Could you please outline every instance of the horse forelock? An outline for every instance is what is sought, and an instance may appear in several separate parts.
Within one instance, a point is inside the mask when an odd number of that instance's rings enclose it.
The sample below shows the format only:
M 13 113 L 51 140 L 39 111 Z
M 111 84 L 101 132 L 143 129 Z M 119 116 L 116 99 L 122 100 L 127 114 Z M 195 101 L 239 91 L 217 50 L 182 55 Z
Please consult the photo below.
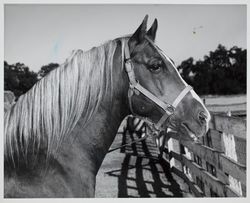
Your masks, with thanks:
M 113 82 L 112 76 L 113 60 L 115 51 L 117 46 L 116 41 L 110 41 L 100 46 L 93 48 L 86 52 L 80 50 L 74 51 L 70 57 L 61 65 L 39 81 L 25 94 L 21 96 L 13 107 L 9 111 L 5 113 L 4 151 L 5 161 L 12 160 L 15 166 L 14 157 L 18 157 L 22 156 L 27 160 L 27 153 L 31 151 L 37 151 L 46 143 L 45 149 L 47 157 L 55 153 L 65 137 L 71 133 L 81 116 L 86 126 L 99 107 L 100 103 L 110 90 L 111 95 L 112 93 Z

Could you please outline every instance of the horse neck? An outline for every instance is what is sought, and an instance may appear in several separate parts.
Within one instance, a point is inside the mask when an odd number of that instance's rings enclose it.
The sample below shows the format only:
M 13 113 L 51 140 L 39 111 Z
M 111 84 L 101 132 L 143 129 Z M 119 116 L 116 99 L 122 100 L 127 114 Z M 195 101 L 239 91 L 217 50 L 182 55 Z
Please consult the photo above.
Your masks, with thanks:
M 119 44 L 114 55 L 113 67 L 112 71 L 113 85 L 112 92 L 106 94 L 98 108 L 97 112 L 93 116 L 86 126 L 84 115 L 82 115 L 70 135 L 65 138 L 58 149 L 57 154 L 53 154 L 50 158 L 49 165 L 44 175 L 42 160 L 38 165 L 34 173 L 26 173 L 29 180 L 25 187 L 29 189 L 30 185 L 32 185 L 33 190 L 38 193 L 33 196 L 38 196 L 44 192 L 36 181 L 37 181 L 37 175 L 41 172 L 42 182 L 46 191 L 46 186 L 49 188 L 54 188 L 55 182 L 60 185 L 60 190 L 55 189 L 58 196 L 63 196 L 72 195 L 70 193 L 74 193 L 74 196 L 82 197 L 83 196 L 93 197 L 95 189 L 95 177 L 107 152 L 115 137 L 118 129 L 121 122 L 129 112 L 127 102 L 128 80 L 126 73 L 121 67 L 121 47 Z M 35 189 L 33 184 L 34 182 L 37 186 Z M 21 179 L 25 182 L 22 175 Z M 30 177 L 36 177 L 34 180 Z
M 77 171 L 81 168 L 87 168 L 95 174 L 97 173 L 105 156 L 115 137 L 120 124 L 129 112 L 128 110 L 127 99 L 128 81 L 127 76 L 125 72 L 121 67 L 121 48 L 119 43 L 114 55 L 112 78 L 113 78 L 113 91 L 106 95 L 106 96 L 101 103 L 96 114 L 92 118 L 88 125 L 83 128 L 83 122 L 81 117 L 73 131 L 73 136 L 70 136 L 72 140 L 70 142 L 66 141 L 63 145 L 61 149 L 63 149 L 61 154 L 61 158 L 66 159 L 64 163 L 70 163 Z

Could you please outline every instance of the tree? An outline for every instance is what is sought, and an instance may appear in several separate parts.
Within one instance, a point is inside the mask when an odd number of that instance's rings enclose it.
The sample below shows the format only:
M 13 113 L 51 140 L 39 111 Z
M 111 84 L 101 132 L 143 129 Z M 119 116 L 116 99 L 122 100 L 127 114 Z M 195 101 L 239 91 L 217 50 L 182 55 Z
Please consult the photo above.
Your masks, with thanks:
M 246 93 L 246 50 L 242 50 L 242 49 L 235 46 L 228 50 L 223 46 L 219 45 L 215 51 L 211 51 L 208 55 L 204 56 L 204 59 L 194 62 L 192 58 L 190 58 L 182 62 L 178 69 L 183 78 L 191 85 L 192 85 L 197 93 L 202 95 L 207 94 L 233 94 Z
M 58 67 L 59 67 L 59 64 L 55 63 L 50 63 L 50 64 L 42 66 L 39 72 L 38 73 L 38 77 L 41 78 L 48 74 L 48 73 Z
M 28 91 L 37 81 L 37 73 L 30 71 L 28 67 L 22 63 L 18 63 L 11 65 L 9 65 L 5 60 L 4 63 L 4 90 L 8 90 L 12 91 L 15 95 L 17 97 L 18 97 Z
M 194 74 L 193 71 L 195 68 L 194 69 L 195 64 L 194 63 L 194 59 L 192 57 L 188 58 L 189 59 L 183 61 L 179 67 L 177 67 L 177 68 L 182 76 L 188 84 L 192 84 L 193 82 L 193 78 Z

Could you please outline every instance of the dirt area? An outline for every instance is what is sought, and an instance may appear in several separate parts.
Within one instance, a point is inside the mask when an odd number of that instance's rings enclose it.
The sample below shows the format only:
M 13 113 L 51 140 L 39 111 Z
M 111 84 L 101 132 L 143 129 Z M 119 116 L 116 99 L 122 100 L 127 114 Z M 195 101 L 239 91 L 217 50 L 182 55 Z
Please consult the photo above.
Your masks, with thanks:
M 159 152 L 154 143 L 153 140 L 148 139 L 145 141 L 131 145 L 107 154 L 101 168 L 98 173 L 97 177 L 96 192 L 96 196 L 101 198 L 105 197 L 109 198 L 126 197 L 187 197 L 191 195 L 182 191 L 170 173 L 169 164 L 161 159 L 158 159 Z M 119 133 L 111 147 L 112 148 L 119 146 L 124 143 L 128 143 L 133 140 L 138 138 L 135 134 L 133 135 Z

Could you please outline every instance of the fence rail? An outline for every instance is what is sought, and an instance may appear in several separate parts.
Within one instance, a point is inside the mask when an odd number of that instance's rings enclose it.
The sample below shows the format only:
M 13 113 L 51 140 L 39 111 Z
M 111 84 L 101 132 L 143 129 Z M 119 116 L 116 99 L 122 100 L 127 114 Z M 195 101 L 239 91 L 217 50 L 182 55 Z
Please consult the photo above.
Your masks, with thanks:
M 227 116 L 218 115 L 214 115 L 213 114 L 209 132 L 204 137 L 201 144 L 179 140 L 176 133 L 168 132 L 168 140 L 166 144 L 164 152 L 166 157 L 168 157 L 172 172 L 185 181 L 189 188 L 196 196 L 233 197 L 246 197 L 246 120 Z

